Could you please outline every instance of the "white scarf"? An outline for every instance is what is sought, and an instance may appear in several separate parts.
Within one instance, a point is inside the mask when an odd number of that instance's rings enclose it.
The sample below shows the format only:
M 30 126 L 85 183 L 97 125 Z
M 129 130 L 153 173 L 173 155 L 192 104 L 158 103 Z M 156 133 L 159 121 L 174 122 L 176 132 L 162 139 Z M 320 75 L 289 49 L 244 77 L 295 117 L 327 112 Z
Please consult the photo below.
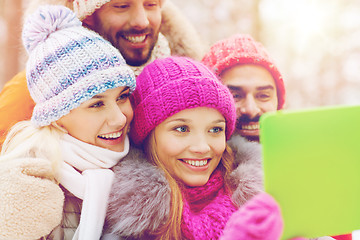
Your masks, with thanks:
M 152 52 L 150 59 L 144 64 L 140 66 L 131 66 L 129 67 L 133 70 L 136 77 L 141 73 L 144 67 L 148 64 L 152 62 L 156 59 L 168 57 L 171 55 L 171 51 L 169 45 L 169 43 L 165 36 L 163 34 L 159 33 L 158 40 L 153 49 Z
M 65 133 L 61 141 L 62 154 L 63 160 L 57 180 L 69 191 L 77 197 L 83 200 L 80 221 L 79 225 L 72 240 L 78 239 L 83 240 L 100 239 L 106 214 L 108 199 L 114 175 L 113 171 L 110 168 L 114 166 L 124 157 L 128 154 L 129 148 L 129 140 L 127 135 L 125 139 L 123 152 L 116 152 L 89 144 L 81 141 Z

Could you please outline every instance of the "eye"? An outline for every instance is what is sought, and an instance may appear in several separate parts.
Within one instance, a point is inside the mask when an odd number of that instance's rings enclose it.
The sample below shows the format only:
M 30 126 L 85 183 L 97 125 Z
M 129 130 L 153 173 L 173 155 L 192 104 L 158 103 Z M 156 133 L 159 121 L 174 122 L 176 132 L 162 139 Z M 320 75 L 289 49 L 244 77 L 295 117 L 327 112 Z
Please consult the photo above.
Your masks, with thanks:
M 98 108 L 104 106 L 104 105 L 103 101 L 99 101 L 89 106 L 89 108 Z
M 270 99 L 271 97 L 272 96 L 268 93 L 258 93 L 256 96 L 256 98 L 262 101 L 266 101 Z
M 232 93 L 234 100 L 238 100 L 236 101 L 243 99 L 245 96 L 243 93 L 233 92 Z
M 130 94 L 128 90 L 127 92 L 123 93 L 117 98 L 117 102 L 123 102 L 127 101 L 127 100 L 130 96 Z
M 125 9 L 129 7 L 131 5 L 127 4 L 117 4 L 112 6 L 115 8 L 118 9 Z
M 146 8 L 147 7 L 150 8 L 154 8 L 158 6 L 159 4 L 159 2 L 157 1 L 151 1 L 149 2 L 148 2 L 144 4 Z
M 188 127 L 186 126 L 180 126 L 178 127 L 177 127 L 173 130 L 180 132 L 188 132 Z
M 221 127 L 212 127 L 214 128 L 210 129 L 210 132 L 213 133 L 219 133 L 224 131 L 225 130 Z

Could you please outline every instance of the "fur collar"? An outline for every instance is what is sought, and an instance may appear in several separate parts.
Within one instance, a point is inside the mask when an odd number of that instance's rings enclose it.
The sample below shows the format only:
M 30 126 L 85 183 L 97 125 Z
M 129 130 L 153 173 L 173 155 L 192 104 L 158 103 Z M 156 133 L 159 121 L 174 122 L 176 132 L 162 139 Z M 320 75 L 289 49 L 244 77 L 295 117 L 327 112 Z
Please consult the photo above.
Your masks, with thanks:
M 244 138 L 239 135 L 233 135 L 228 142 L 228 143 L 234 152 L 235 156 L 235 163 L 237 167 L 230 175 L 232 187 L 234 190 L 232 198 L 235 204 L 240 207 L 248 200 L 255 195 L 263 190 L 263 179 L 262 158 L 261 145 L 257 142 L 250 142 Z
M 166 179 L 160 170 L 146 161 L 142 150 L 135 148 L 131 148 L 129 154 L 114 168 L 115 178 L 110 196 L 106 227 L 105 232 L 113 232 L 115 235 L 125 237 L 129 236 L 137 238 L 143 238 L 146 231 L 158 229 L 156 228 L 166 221 L 169 213 L 170 203 L 170 188 L 167 183 Z M 243 205 L 246 201 L 262 190 L 261 146 L 257 143 L 249 142 L 242 137 L 234 136 L 229 141 L 235 153 L 237 167 L 231 174 L 231 183 L 235 188 L 232 198 L 234 203 L 239 207 Z
M 129 153 L 114 169 L 115 176 L 109 199 L 108 210 L 105 226 L 105 232 L 113 232 L 115 235 L 125 237 L 129 236 L 137 238 L 143 239 L 147 231 L 153 231 L 166 222 L 170 207 L 170 193 L 171 191 L 163 172 L 146 160 L 143 151 L 132 146 Z

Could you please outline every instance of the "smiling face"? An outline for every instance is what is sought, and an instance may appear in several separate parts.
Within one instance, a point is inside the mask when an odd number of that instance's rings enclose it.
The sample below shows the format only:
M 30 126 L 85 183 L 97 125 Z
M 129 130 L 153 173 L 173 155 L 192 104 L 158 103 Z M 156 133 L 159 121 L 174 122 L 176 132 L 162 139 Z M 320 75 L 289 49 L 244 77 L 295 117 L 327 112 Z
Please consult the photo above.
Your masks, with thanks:
M 217 110 L 205 107 L 196 108 L 183 110 L 171 116 L 157 126 L 154 131 L 155 139 L 155 150 L 160 161 L 174 178 L 182 181 L 185 185 L 192 186 L 201 186 L 207 183 L 212 173 L 218 166 L 226 147 L 225 125 L 225 119 Z
M 74 109 L 68 114 L 59 119 L 56 123 L 67 131 L 68 134 L 84 142 L 100 147 L 119 152 L 124 151 L 124 140 L 129 128 L 129 125 L 133 117 L 133 112 L 129 98 L 129 87 L 118 87 L 97 95 L 91 99 L 84 102 L 78 107 Z
M 139 66 L 147 62 L 157 41 L 161 22 L 161 15 L 160 0 L 111 0 L 83 21 L 86 26 L 95 31 L 111 42 L 114 47 L 118 48 L 128 64 L 132 66 Z
M 254 65 L 237 65 L 223 72 L 220 76 L 225 85 L 229 88 L 234 98 L 236 107 L 237 119 L 235 134 L 237 133 L 251 141 L 259 141 L 259 118 L 263 113 L 277 110 L 278 102 L 276 86 L 273 78 L 269 71 L 260 66 Z

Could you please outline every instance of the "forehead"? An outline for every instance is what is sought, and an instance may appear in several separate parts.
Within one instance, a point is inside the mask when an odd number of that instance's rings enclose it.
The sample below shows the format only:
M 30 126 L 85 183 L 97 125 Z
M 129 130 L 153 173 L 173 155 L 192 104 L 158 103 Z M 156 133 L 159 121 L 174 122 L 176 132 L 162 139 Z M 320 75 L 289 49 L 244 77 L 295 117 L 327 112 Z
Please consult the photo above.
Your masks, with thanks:
M 182 110 L 167 118 L 164 122 L 165 123 L 174 122 L 172 121 L 192 122 L 193 120 L 198 121 L 200 118 L 201 120 L 200 122 L 202 126 L 207 121 L 211 122 L 216 121 L 224 121 L 224 116 L 217 110 L 213 108 L 207 107 L 198 107 L 194 108 L 191 108 Z
M 270 72 L 265 68 L 259 65 L 248 64 L 244 65 L 237 65 L 228 69 L 223 72 L 220 76 L 225 85 L 229 85 L 243 87 L 247 87 L 245 86 L 252 87 L 250 86 L 257 87 L 269 85 L 275 87 L 275 82 Z

